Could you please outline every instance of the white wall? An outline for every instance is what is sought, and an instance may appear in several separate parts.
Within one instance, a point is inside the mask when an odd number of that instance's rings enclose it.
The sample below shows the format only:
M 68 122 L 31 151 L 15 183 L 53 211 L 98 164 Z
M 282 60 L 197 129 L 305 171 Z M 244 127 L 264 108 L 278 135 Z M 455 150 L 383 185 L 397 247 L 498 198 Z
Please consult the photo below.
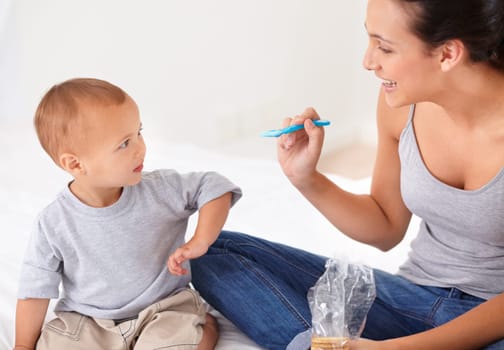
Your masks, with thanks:
M 52 84 L 72 77 L 91 76 L 106 79 L 124 88 L 139 103 L 146 132 L 158 133 L 175 142 L 183 141 L 210 147 L 218 147 L 246 140 L 258 143 L 258 153 L 265 141 L 257 137 L 260 131 L 279 126 L 282 118 L 300 113 L 306 106 L 315 106 L 323 117 L 334 123 L 327 131 L 326 149 L 332 149 L 363 138 L 373 142 L 375 105 L 378 83 L 372 74 L 362 70 L 361 61 L 367 42 L 364 26 L 366 1 L 308 0 L 152 0 L 136 1 L 114 0 L 16 0 L 10 2 L 0 35 L 0 72 L 2 76 L 0 84 L 0 120 L 15 119 L 30 121 L 38 100 Z
M 0 123 L 8 118 L 19 117 L 22 113 L 20 110 L 23 105 L 22 97 L 23 95 L 20 88 L 21 80 L 20 72 L 21 68 L 17 47 L 18 43 L 15 27 L 15 19 L 12 14 L 12 0 L 0 0 Z

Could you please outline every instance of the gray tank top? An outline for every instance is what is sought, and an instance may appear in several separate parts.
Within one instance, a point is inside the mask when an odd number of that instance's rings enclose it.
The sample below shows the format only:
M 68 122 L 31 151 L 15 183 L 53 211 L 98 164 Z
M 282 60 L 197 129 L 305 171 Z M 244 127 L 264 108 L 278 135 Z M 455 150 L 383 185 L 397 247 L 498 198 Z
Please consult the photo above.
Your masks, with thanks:
M 421 218 L 418 236 L 411 242 L 411 249 L 407 260 L 399 269 L 398 274 L 418 284 L 443 287 L 454 287 L 472 295 L 487 299 L 504 292 L 504 168 L 487 184 L 476 190 L 462 190 L 443 183 L 430 173 L 422 159 L 414 131 L 413 120 L 415 107 L 411 106 L 408 123 L 401 134 L 399 144 L 399 153 L 401 164 L 401 191 L 404 202 L 411 212 Z

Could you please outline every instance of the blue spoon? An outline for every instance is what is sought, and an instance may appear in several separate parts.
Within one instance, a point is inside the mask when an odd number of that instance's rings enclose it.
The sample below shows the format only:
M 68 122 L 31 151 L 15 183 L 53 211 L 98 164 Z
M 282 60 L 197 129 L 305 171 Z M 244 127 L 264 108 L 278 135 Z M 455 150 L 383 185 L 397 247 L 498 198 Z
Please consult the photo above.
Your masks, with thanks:
M 262 137 L 278 137 L 284 134 L 288 134 L 302 129 L 304 128 L 304 124 L 295 124 L 297 125 L 293 125 L 280 129 L 274 129 L 263 132 L 261 134 Z M 314 125 L 321 127 L 330 125 L 330 121 L 326 120 L 313 120 Z

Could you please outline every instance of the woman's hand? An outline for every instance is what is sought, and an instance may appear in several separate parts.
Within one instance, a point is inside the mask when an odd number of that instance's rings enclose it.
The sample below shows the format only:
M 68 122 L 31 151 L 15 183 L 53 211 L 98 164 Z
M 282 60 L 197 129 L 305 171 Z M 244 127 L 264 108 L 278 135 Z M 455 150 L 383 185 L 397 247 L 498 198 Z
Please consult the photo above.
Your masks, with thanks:
M 286 118 L 283 122 L 283 127 L 296 124 L 304 124 L 305 128 L 293 133 L 281 136 L 278 141 L 277 153 L 279 162 L 285 174 L 294 185 L 301 183 L 316 172 L 316 168 L 321 152 L 324 136 L 324 128 L 315 126 L 311 120 L 316 120 L 320 119 L 316 111 L 312 108 L 307 108 L 302 114 L 293 118 Z

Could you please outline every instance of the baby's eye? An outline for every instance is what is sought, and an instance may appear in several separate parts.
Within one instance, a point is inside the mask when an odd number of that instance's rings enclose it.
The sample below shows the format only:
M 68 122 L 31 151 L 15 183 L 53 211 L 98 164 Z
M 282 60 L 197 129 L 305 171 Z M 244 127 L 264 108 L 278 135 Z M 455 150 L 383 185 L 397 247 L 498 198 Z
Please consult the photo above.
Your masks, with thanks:
M 141 127 L 138 132 L 138 135 L 142 135 L 141 134 L 143 130 L 143 127 Z
M 119 149 L 124 149 L 128 147 L 130 141 L 129 139 L 125 141 L 119 146 Z

